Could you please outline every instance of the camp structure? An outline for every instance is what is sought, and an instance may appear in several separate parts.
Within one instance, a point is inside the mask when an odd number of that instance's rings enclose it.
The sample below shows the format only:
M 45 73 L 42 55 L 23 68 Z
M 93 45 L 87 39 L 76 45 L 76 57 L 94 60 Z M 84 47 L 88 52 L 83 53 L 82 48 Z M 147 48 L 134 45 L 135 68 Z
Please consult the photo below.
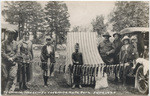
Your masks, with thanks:
M 2 42 L 4 40 L 6 40 L 8 33 L 15 32 L 19 29 L 18 28 L 16 25 L 10 24 L 9 23 L 5 21 L 4 17 L 2 17 L 1 20 L 1 36 L 2 40 L 1 38 Z
M 81 83 L 82 81 L 82 85 L 96 85 L 96 82 L 99 81 L 106 79 L 104 80 L 106 81 L 102 83 L 106 86 L 102 86 L 102 87 L 106 87 L 108 86 L 107 82 L 106 78 L 107 79 L 106 75 L 105 75 L 103 70 L 104 70 L 105 65 L 98 51 L 97 42 L 97 33 L 95 32 L 68 32 L 67 35 L 67 41 L 66 64 L 66 69 L 69 69 L 66 72 L 65 76 L 66 80 L 69 85 L 73 85 L 71 84 L 75 81 L 73 81 L 73 74 L 80 73 L 81 79 L 82 77 Z M 83 53 L 82 54 L 83 62 L 83 66 L 79 65 L 73 65 L 72 60 L 72 53 L 75 52 L 75 44 L 78 43 L 79 45 L 79 52 Z

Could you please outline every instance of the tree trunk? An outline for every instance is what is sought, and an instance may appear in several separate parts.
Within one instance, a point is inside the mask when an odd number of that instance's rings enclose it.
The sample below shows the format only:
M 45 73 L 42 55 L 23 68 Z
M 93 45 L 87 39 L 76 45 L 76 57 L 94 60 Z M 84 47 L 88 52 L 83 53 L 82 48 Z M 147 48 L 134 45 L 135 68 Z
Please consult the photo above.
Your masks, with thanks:
M 35 29 L 34 34 L 34 39 L 37 39 L 37 31 Z
M 20 27 L 20 23 L 19 21 L 18 28 L 18 35 L 20 41 L 21 39 L 21 37 L 20 30 L 21 32 Z

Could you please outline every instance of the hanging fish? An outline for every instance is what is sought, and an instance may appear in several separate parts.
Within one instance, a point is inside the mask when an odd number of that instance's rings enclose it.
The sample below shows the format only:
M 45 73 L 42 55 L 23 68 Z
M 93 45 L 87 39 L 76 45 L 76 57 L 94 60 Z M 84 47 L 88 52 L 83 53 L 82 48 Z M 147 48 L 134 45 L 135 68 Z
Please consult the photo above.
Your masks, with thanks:
M 96 69 L 96 78 L 98 76 L 99 66 L 99 64 Z
M 87 71 L 87 85 L 89 82 L 89 66 L 88 64 Z
M 90 81 L 89 83 L 91 86 L 92 82 L 92 71 L 93 65 L 91 65 L 90 70 Z
M 95 74 L 94 76 L 95 69 L 95 65 L 93 65 L 92 70 L 92 84 L 94 84 L 94 78 Z
M 85 68 L 84 75 L 84 84 L 86 84 L 86 78 L 87 72 L 86 74 L 87 70 L 87 66 L 85 64 L 84 70 Z
M 63 71 L 65 73 L 66 64 L 65 66 L 64 64 Z
M 84 65 L 82 65 L 82 78 L 81 81 L 82 79 L 82 84 L 84 84 Z
M 86 67 L 86 80 L 85 84 L 88 84 L 88 64 Z
M 94 75 L 93 73 L 94 77 L 94 78 L 93 82 L 95 86 L 95 84 L 96 72 L 97 67 L 95 63 L 94 68 Z
M 63 65 L 60 65 L 59 68 L 59 73 L 61 73 L 61 66 Z

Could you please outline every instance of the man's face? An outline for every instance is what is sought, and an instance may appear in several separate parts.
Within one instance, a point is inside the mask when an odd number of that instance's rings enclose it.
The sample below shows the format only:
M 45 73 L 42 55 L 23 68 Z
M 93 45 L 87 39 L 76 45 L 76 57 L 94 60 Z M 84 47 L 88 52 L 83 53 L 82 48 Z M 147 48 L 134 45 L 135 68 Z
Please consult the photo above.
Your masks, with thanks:
M 117 34 L 113 36 L 115 37 L 114 38 L 117 40 L 119 37 Z
M 23 40 L 25 41 L 29 40 L 29 36 L 25 36 L 24 34 Z
M 131 41 L 132 43 L 136 43 L 136 39 L 132 39 Z
M 79 50 L 79 48 L 75 48 L 75 52 L 78 52 Z
M 104 36 L 104 40 L 109 40 L 109 36 Z
M 29 38 L 27 35 L 25 38 L 26 41 L 30 39 Z
M 47 44 L 50 45 L 52 43 L 50 39 L 46 40 Z
M 129 44 L 129 42 L 126 38 L 126 40 L 124 40 L 124 44 Z

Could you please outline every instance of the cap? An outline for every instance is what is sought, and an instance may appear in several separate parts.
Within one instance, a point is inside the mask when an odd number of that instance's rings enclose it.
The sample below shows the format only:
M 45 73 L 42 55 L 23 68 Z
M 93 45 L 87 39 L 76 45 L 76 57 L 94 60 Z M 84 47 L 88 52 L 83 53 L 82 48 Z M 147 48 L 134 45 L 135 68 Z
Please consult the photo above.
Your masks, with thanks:
M 127 36 L 125 36 L 122 38 L 122 42 L 125 40 L 129 40 L 131 39 Z
M 135 40 L 138 38 L 136 36 L 132 36 L 131 39 L 132 41 L 134 39 Z
M 44 37 L 47 39 L 45 40 L 51 40 L 51 37 L 49 36 Z
M 76 43 L 75 45 L 75 49 L 78 49 L 79 47 L 79 43 Z

